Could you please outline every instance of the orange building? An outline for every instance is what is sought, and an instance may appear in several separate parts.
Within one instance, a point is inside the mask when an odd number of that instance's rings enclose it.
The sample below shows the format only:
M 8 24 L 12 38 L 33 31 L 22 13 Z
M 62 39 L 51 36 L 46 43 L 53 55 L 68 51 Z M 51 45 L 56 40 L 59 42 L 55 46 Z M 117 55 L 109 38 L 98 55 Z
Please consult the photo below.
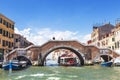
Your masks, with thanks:
M 8 52 L 12 50 L 13 49 L 14 35 L 14 25 L 15 23 L 11 20 L 5 16 L 1 14 L 0 15 L 0 60 L 3 59 L 3 55 Z

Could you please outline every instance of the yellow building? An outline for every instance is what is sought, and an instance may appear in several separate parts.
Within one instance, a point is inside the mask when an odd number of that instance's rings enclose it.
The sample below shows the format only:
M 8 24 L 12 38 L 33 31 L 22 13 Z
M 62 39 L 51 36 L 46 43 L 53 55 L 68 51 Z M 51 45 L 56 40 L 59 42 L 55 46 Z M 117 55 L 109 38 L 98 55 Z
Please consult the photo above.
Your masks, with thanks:
M 14 25 L 15 23 L 11 20 L 5 16 L 1 14 L 0 15 L 0 59 L 3 59 L 3 55 L 8 52 L 12 50 L 13 46 L 14 38 Z

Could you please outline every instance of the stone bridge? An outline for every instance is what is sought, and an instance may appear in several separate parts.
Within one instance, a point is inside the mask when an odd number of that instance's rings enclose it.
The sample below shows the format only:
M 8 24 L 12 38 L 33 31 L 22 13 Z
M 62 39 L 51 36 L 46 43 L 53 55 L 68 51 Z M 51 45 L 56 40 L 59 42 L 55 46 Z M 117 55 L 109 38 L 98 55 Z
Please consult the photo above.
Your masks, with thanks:
M 74 53 L 76 54 L 80 61 L 81 66 L 82 65 L 86 64 L 84 63 L 89 60 L 90 61 L 94 62 L 94 60 L 100 57 L 101 57 L 106 61 L 113 59 L 119 56 L 117 53 L 109 49 L 101 49 L 95 46 L 91 45 L 86 45 L 79 42 L 75 40 L 67 41 L 62 40 L 58 41 L 54 40 L 51 40 L 40 46 L 38 46 L 32 45 L 26 48 L 24 48 L 16 49 L 12 51 L 8 54 L 6 55 L 6 59 L 8 60 L 12 59 L 16 57 L 22 56 L 26 57 L 29 61 L 31 61 L 32 64 L 35 64 L 36 62 L 37 65 L 44 66 L 44 64 L 45 60 L 48 55 L 49 54 L 53 51 L 57 50 L 58 49 L 65 49 L 69 50 Z

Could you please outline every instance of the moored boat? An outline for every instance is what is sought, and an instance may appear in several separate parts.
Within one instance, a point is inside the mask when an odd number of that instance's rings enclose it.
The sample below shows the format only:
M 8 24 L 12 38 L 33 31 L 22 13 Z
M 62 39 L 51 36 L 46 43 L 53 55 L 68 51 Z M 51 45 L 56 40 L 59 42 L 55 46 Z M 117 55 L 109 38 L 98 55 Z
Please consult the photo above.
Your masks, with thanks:
M 5 70 L 9 70 L 10 69 L 15 70 L 19 70 L 26 67 L 27 66 L 27 62 L 23 61 L 13 60 L 6 62 L 3 63 L 2 68 Z
M 2 68 L 5 70 L 9 70 L 10 69 L 15 70 L 19 70 L 20 68 L 20 66 L 17 60 L 12 60 L 14 61 L 3 62 Z
M 113 65 L 114 64 L 116 66 L 120 66 L 120 57 L 119 57 L 115 58 Z
M 27 62 L 25 61 L 19 61 L 19 64 L 21 68 L 23 68 L 27 67 Z
M 62 66 L 77 66 L 77 62 L 76 57 L 62 57 L 61 56 L 59 65 Z
M 114 62 L 109 61 L 111 62 L 103 62 L 102 61 L 101 66 L 107 67 L 111 67 L 113 63 Z
M 2 66 L 3 62 L 1 60 L 0 62 L 0 68 L 2 68 Z

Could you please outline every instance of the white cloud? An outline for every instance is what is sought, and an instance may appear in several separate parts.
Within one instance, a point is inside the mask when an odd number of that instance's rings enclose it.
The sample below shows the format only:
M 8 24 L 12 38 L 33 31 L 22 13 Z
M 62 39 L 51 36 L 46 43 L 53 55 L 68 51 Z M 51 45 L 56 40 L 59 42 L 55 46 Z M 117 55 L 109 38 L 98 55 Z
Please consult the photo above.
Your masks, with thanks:
M 67 40 L 77 40 L 83 43 L 87 43 L 85 42 L 88 41 L 90 38 L 90 34 L 85 35 L 81 36 L 83 35 L 80 35 L 80 33 L 76 31 L 77 32 L 67 31 L 57 31 L 59 30 L 53 31 L 52 29 L 48 28 L 39 29 L 39 31 L 37 31 L 33 32 L 33 29 L 29 28 L 26 28 L 22 30 L 17 30 L 19 29 L 15 28 L 15 33 L 21 34 L 23 36 L 27 38 L 27 40 L 31 41 L 32 42 L 36 45 L 40 45 L 43 44 L 49 40 L 53 38 L 51 37 L 55 37 L 56 40 L 62 40 L 60 39 Z

